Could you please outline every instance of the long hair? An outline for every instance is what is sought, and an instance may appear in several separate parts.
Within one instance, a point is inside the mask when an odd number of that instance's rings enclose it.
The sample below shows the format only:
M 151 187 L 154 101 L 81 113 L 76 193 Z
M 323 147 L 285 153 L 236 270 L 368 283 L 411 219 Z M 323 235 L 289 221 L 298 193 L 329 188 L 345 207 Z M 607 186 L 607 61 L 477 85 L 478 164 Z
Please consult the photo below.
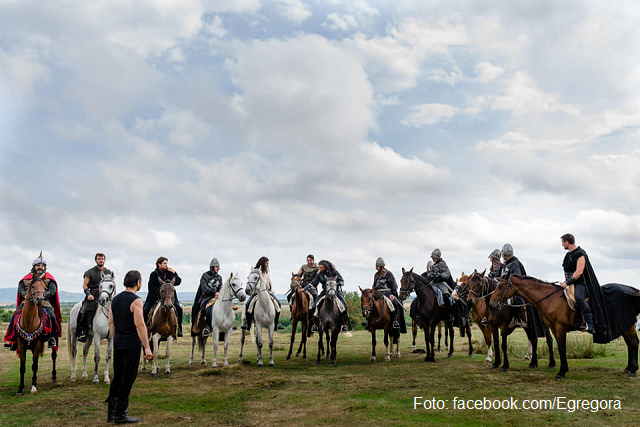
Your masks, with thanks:
M 335 269 L 334 265 L 329 261 L 327 260 L 322 260 L 317 264 L 324 266 L 328 271 L 327 272 L 329 275 L 333 275 L 333 273 Z
M 259 270 L 263 273 L 267 273 L 268 271 L 266 264 L 269 260 L 266 256 L 262 256 L 257 262 L 254 268 L 257 269 L 261 269 Z

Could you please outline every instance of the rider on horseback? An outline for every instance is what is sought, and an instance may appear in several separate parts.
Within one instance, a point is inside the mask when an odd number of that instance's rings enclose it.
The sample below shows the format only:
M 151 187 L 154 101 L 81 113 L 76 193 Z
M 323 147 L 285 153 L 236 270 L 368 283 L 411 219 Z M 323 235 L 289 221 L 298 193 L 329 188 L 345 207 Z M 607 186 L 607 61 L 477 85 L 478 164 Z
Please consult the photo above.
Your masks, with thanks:
M 14 333 L 16 320 L 16 314 L 22 308 L 26 294 L 26 290 L 28 286 L 27 282 L 31 281 L 34 278 L 43 278 L 47 288 L 44 295 L 44 301 L 42 306 L 49 316 L 52 324 L 52 330 L 48 340 L 48 347 L 53 348 L 57 347 L 57 339 L 61 334 L 61 314 L 58 293 L 57 283 L 51 274 L 46 271 L 46 262 L 42 256 L 42 251 L 37 259 L 33 260 L 31 273 L 27 274 L 19 283 L 18 289 L 16 310 L 13 315 L 9 324 L 4 340 L 4 348 L 11 350 L 15 350 L 17 346 L 17 337 Z
M 314 278 L 318 272 L 320 267 L 315 263 L 313 254 L 309 254 L 307 257 L 307 263 L 301 266 L 299 270 L 296 274 L 297 277 L 302 279 L 300 283 L 303 288 L 310 283 Z M 287 299 L 290 306 L 293 302 L 294 291 L 290 289 L 287 293 Z
M 251 271 L 249 276 L 257 277 L 259 282 L 266 284 L 266 288 L 274 305 L 276 314 L 274 320 L 276 330 L 283 330 L 284 328 L 279 322 L 281 307 L 280 303 L 272 291 L 272 285 L 269 273 L 269 260 L 265 255 L 258 260 L 255 266 Z M 249 279 L 246 288 L 247 294 L 251 293 L 244 305 L 247 307 L 245 314 L 245 322 L 242 326 L 242 329 L 248 330 L 253 320 L 253 312 L 250 304 L 258 293 L 258 282 L 252 284 Z M 253 284 L 253 289 L 250 288 Z
M 328 277 L 335 277 L 338 287 L 336 296 L 341 302 L 344 307 L 344 311 L 341 312 L 342 316 L 342 326 L 341 331 L 346 333 L 348 330 L 349 319 L 346 301 L 341 289 L 344 284 L 344 280 L 339 272 L 335 268 L 331 262 L 326 260 L 321 260 L 319 263 L 319 271 L 311 282 L 303 290 L 310 292 L 314 297 L 313 306 L 309 308 L 314 314 L 312 319 L 313 324 L 310 331 L 312 333 L 318 332 L 318 327 L 317 323 L 318 317 L 319 301 L 321 305 L 326 293 L 326 283 Z M 318 284 L 322 284 L 323 288 L 322 292 L 318 296 L 317 289 Z
M 198 317 L 198 314 L 206 319 L 205 324 L 202 328 L 202 336 L 207 338 L 210 334 L 211 317 L 212 307 L 206 308 L 210 301 L 219 297 L 219 293 L 223 283 L 223 279 L 218 273 L 220 268 L 220 264 L 217 258 L 213 258 L 210 263 L 210 269 L 201 276 L 199 288 L 196 294 L 192 310 L 192 330 Z
M 395 317 L 393 322 L 392 327 L 396 329 L 400 329 L 400 333 L 406 333 L 406 327 L 404 317 L 404 309 L 398 297 L 398 287 L 395 278 L 391 272 L 385 268 L 385 260 L 380 256 L 376 261 L 376 269 L 377 271 L 374 276 L 373 289 L 380 291 L 383 295 L 391 300 L 395 309 L 394 313 Z
M 518 258 L 513 255 L 514 251 L 512 245 L 508 243 L 503 245 L 501 253 L 505 262 L 504 267 L 502 270 L 502 274 L 508 272 L 526 277 L 526 272 L 523 264 L 519 260 Z M 513 308 L 511 309 L 512 317 L 511 327 L 519 327 L 526 328 L 528 324 L 527 319 L 527 311 L 525 306 Z M 514 299 L 515 304 L 520 305 L 524 305 L 525 303 L 524 299 L 519 296 L 515 296 Z
M 150 275 L 148 285 L 148 293 L 143 310 L 145 322 L 148 322 L 149 313 L 153 307 L 160 298 L 160 289 L 162 285 L 175 279 L 173 286 L 175 287 L 180 285 L 181 279 L 172 267 L 168 267 L 168 259 L 165 257 L 159 257 L 156 262 L 156 269 Z M 174 296 L 173 304 L 176 311 L 177 323 L 177 336 L 182 338 L 182 323 L 183 311 L 175 291 Z
M 492 264 L 489 271 L 488 276 L 494 280 L 502 276 L 503 265 L 501 262 L 501 251 L 498 249 L 494 249 L 491 253 L 488 258 L 490 259 Z
M 563 267 L 565 274 L 566 281 L 560 285 L 564 288 L 572 283 L 574 286 L 574 293 L 576 302 L 582 314 L 586 324 L 581 330 L 593 334 L 595 333 L 594 322 L 594 317 L 590 306 L 585 300 L 589 294 L 588 289 L 593 292 L 592 288 L 594 287 L 593 280 L 586 270 L 593 272 L 586 253 L 582 248 L 575 245 L 575 237 L 571 234 L 567 233 L 561 237 L 562 245 L 568 252 L 563 261 Z M 597 288 L 601 287 L 596 282 Z
M 102 279 L 102 274 L 110 274 L 115 281 L 115 276 L 112 271 L 104 267 L 106 256 L 101 253 L 97 253 L 94 258 L 96 265 L 84 273 L 83 289 L 85 296 L 77 320 L 78 341 L 83 343 L 87 341 L 87 336 L 88 332 L 93 326 L 93 320 L 98 307 L 98 300 L 100 292 L 100 283 Z

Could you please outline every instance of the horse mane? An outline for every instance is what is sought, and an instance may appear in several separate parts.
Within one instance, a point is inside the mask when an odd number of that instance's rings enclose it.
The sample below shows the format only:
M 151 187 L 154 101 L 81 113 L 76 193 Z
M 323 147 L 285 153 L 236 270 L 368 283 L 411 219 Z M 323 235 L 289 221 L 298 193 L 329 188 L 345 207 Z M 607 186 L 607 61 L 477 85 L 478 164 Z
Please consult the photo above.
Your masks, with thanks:
M 512 275 L 518 278 L 518 279 L 535 281 L 534 282 L 548 285 L 557 286 L 556 283 L 548 282 L 531 276 L 514 274 Z
M 372 292 L 372 297 L 376 300 L 381 299 L 383 297 L 382 293 L 378 290 L 377 289 L 373 289 Z

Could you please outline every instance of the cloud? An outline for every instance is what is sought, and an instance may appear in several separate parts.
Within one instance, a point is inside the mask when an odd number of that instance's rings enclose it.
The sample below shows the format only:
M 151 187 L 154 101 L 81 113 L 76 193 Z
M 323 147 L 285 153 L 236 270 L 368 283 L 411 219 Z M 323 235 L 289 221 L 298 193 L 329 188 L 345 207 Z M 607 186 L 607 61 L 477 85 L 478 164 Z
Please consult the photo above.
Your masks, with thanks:
M 414 112 L 404 119 L 402 120 L 402 124 L 409 127 L 420 128 L 426 125 L 432 125 L 440 121 L 450 119 L 458 112 L 458 108 L 450 105 L 440 104 L 422 104 L 413 108 Z
M 488 62 L 481 62 L 476 65 L 475 69 L 477 77 L 476 76 L 477 80 L 483 83 L 486 83 L 495 79 L 502 75 L 505 71 L 503 67 L 496 66 Z
M 309 8 L 303 1 L 299 0 L 274 0 L 277 9 L 281 15 L 294 22 L 300 24 L 309 18 L 312 14 Z
M 357 28 L 358 24 L 354 16 L 347 14 L 340 15 L 336 13 L 332 13 L 327 16 L 327 20 L 321 25 L 329 28 L 333 30 L 347 31 L 353 28 Z

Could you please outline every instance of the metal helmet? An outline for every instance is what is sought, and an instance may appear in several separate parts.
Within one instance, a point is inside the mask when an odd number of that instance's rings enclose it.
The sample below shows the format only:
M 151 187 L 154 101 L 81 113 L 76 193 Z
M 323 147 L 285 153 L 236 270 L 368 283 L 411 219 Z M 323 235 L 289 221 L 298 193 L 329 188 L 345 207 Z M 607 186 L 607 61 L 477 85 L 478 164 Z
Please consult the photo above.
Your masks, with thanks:
M 489 258 L 493 258 L 499 260 L 501 255 L 501 251 L 498 249 L 494 249 L 489 256 Z
M 508 256 L 513 255 L 513 248 L 511 244 L 507 243 L 503 245 L 501 253 L 504 257 L 505 255 Z
M 431 253 L 431 257 L 433 258 L 437 258 L 437 259 L 441 258 L 441 252 L 439 248 L 435 248 Z
M 385 267 L 385 262 L 383 258 L 382 257 L 378 257 L 376 261 L 376 267 Z
M 217 258 L 213 258 L 210 263 L 210 267 L 220 267 L 220 264 Z
M 40 263 L 44 264 L 45 266 L 47 265 L 46 260 L 43 258 L 42 253 L 42 249 L 39 255 L 32 263 L 32 267 Z
M 432 260 L 431 260 L 429 260 L 426 267 L 428 273 L 433 267 L 434 263 Z

